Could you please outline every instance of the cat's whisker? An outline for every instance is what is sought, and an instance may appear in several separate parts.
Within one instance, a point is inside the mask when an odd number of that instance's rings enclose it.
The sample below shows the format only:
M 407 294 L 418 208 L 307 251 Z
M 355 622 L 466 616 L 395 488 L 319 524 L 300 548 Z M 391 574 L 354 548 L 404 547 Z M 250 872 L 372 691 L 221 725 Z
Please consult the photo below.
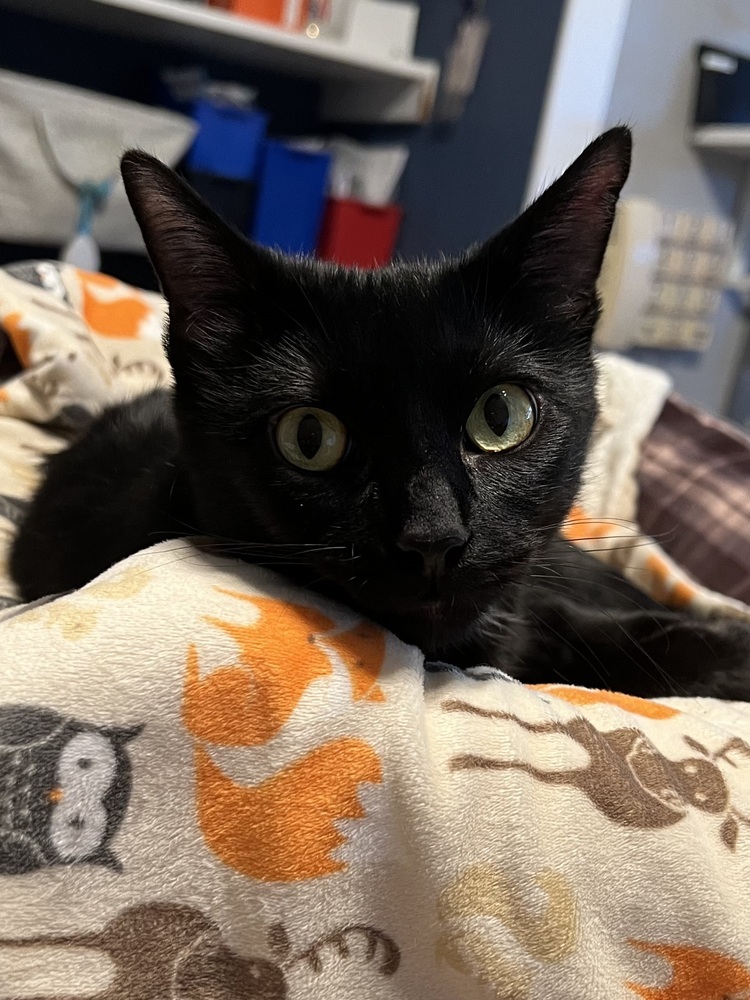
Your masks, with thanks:
M 310 550 L 303 552 L 291 550 L 287 551 L 276 549 L 270 552 L 265 551 L 265 546 L 261 543 L 247 547 L 233 542 L 223 542 L 215 541 L 209 538 L 203 538 L 193 541 L 189 541 L 179 548 L 173 548 L 172 551 L 189 550 L 193 554 L 197 555 L 202 552 L 225 558 L 248 556 L 254 565 L 283 569 L 291 567 L 304 567 L 309 565 L 306 557 L 311 554 Z M 325 546 L 312 550 L 312 554 L 323 553 L 340 548 Z
M 346 551 L 347 545 L 336 545 L 319 542 L 277 542 L 261 541 L 255 542 L 214 534 L 208 535 L 193 526 L 185 524 L 186 528 L 195 531 L 194 538 L 204 546 L 224 544 L 228 547 L 234 547 L 239 550 L 270 550 L 304 551 L 309 554 L 320 552 Z M 185 537 L 181 532 L 169 532 L 176 538 Z M 151 534 L 163 536 L 164 532 L 154 532 Z
M 587 656 L 583 653 L 583 658 L 606 687 L 608 679 L 607 675 L 604 669 L 604 665 L 583 636 L 571 625 L 572 630 L 583 644 L 596 662 L 594 662 Z M 570 648 L 581 656 L 581 650 L 576 648 L 565 635 L 530 609 L 527 609 L 528 613 L 537 621 L 542 628 L 547 628 Z
M 561 593 L 565 594 L 569 589 L 567 585 L 571 583 L 579 583 L 584 584 L 588 582 L 586 578 L 569 574 L 558 574 L 549 576 L 532 572 L 528 575 L 530 579 L 545 582 L 549 587 L 550 584 L 559 586 Z M 649 609 L 643 607 L 643 604 L 636 599 L 625 593 L 620 589 L 598 578 L 596 585 L 598 590 L 613 594 L 627 603 L 631 604 L 634 610 L 640 611 L 645 615 L 650 614 Z M 534 589 L 534 585 L 525 581 L 518 584 L 528 589 Z M 550 589 L 554 589 L 553 585 Z
M 585 535 L 576 537 L 576 545 L 582 542 L 600 542 L 604 543 L 613 542 L 621 542 L 621 545 L 611 545 L 603 544 L 597 548 L 587 545 L 585 551 L 606 551 L 610 549 L 641 547 L 653 544 L 653 539 L 624 534 L 609 534 L 605 536 L 594 534 L 589 536 Z
M 606 609 L 603 609 L 604 613 L 632 644 L 645 656 L 655 669 L 656 673 L 646 674 L 651 677 L 658 676 L 662 679 L 670 686 L 672 693 L 676 696 L 680 694 L 676 686 L 675 680 L 658 662 L 655 658 L 651 656 L 642 644 L 630 634 L 620 621 Z M 625 649 L 622 650 L 635 665 L 645 672 L 643 665 L 631 654 Z M 683 687 L 683 694 L 688 694 L 687 689 Z
M 293 562 L 271 559 L 269 560 L 262 559 L 253 561 L 254 566 L 277 569 L 283 569 L 290 566 L 306 566 L 305 562 Z M 193 557 L 198 558 L 200 555 L 200 551 L 193 547 L 186 547 L 186 550 L 172 550 L 177 552 L 182 551 L 186 553 L 182 557 L 178 556 L 173 560 L 166 560 L 155 565 L 153 568 L 159 568 L 169 565 L 173 561 L 179 561 Z M 145 567 L 143 572 L 148 572 L 152 567 Z
M 553 522 L 546 525 L 538 526 L 538 530 L 545 530 L 556 529 L 563 534 L 566 528 L 575 528 L 588 524 L 599 525 L 606 524 L 628 529 L 635 536 L 640 536 L 645 541 L 652 541 L 663 543 L 672 540 L 676 535 L 677 529 L 673 527 L 662 532 L 657 532 L 646 535 L 638 522 L 630 519 L 613 517 L 585 518 L 574 517 L 565 519 L 561 522 Z M 570 545 L 575 545 L 575 542 L 568 540 Z M 580 539 L 576 538 L 576 542 Z
M 543 528 L 566 527 L 589 523 L 598 524 L 616 524 L 622 526 L 628 526 L 638 530 L 638 523 L 632 519 L 615 517 L 586 517 L 572 516 L 565 518 L 559 522 L 550 522 L 550 524 L 539 526 Z

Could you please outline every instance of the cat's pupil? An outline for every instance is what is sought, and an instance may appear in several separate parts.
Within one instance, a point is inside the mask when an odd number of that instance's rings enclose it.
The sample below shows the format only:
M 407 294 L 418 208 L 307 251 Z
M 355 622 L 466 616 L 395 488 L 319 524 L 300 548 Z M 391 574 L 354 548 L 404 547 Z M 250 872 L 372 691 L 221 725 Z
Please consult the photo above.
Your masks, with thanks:
M 307 414 L 300 420 L 297 431 L 297 443 L 302 454 L 308 459 L 312 459 L 319 452 L 322 442 L 322 426 L 320 420 L 312 414 Z
M 509 422 L 509 408 L 503 396 L 497 393 L 489 396 L 484 405 L 484 414 L 487 424 L 494 434 L 500 437 L 504 434 L 507 429 Z

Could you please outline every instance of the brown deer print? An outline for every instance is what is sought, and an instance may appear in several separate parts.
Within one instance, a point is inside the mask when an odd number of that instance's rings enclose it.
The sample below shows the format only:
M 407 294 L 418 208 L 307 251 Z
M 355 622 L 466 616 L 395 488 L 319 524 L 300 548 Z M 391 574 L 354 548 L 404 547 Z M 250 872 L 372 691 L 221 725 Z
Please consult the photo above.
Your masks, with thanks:
M 103 992 L 83 996 L 55 993 L 31 996 L 26 1000 L 285 1000 L 288 996 L 287 973 L 297 964 L 306 964 L 315 973 L 322 971 L 322 956 L 326 949 L 334 948 L 339 958 L 350 957 L 349 944 L 356 936 L 366 943 L 365 962 L 378 961 L 377 971 L 386 976 L 394 974 L 400 964 L 400 951 L 391 938 L 379 930 L 363 925 L 349 925 L 323 936 L 299 953 L 292 954 L 290 942 L 282 925 L 277 923 L 269 931 L 270 959 L 242 958 L 226 946 L 217 925 L 197 909 L 184 905 L 156 902 L 127 908 L 111 920 L 101 932 L 14 939 L 0 937 L 0 948 L 89 948 L 100 952 L 110 959 L 115 971 L 113 980 Z
M 466 754 L 454 757 L 449 764 L 452 770 L 519 770 L 546 784 L 577 787 L 607 818 L 619 825 L 643 829 L 656 829 L 671 826 L 686 816 L 691 808 L 725 818 L 720 833 L 725 845 L 734 850 L 741 822 L 750 825 L 750 819 L 731 807 L 729 788 L 717 761 L 724 760 L 731 766 L 736 766 L 729 754 L 735 752 L 750 758 L 750 745 L 735 737 L 713 754 L 691 737 L 683 737 L 688 746 L 699 754 L 676 762 L 668 758 L 637 728 L 626 727 L 603 733 L 581 716 L 568 722 L 556 721 L 529 723 L 509 713 L 482 709 L 459 700 L 443 703 L 443 711 L 462 712 L 488 719 L 511 721 L 527 732 L 540 735 L 563 734 L 578 743 L 588 754 L 589 762 L 586 766 L 564 770 L 547 771 L 520 760 L 499 760 L 480 755 Z

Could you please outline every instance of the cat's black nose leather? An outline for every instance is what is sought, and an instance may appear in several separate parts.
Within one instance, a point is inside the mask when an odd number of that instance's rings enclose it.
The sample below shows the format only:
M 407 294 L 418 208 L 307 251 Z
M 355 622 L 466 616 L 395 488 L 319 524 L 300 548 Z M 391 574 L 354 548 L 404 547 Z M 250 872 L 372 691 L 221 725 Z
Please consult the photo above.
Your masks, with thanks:
M 436 577 L 457 564 L 468 542 L 468 533 L 462 531 L 461 533 L 442 536 L 423 535 L 409 532 L 403 532 L 397 541 L 397 547 L 409 556 L 426 576 Z

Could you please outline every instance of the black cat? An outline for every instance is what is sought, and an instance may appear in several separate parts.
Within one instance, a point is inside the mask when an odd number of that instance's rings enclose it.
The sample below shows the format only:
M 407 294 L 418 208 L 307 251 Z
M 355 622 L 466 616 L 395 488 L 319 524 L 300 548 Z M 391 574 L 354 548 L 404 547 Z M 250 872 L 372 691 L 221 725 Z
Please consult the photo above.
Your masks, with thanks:
M 750 694 L 750 627 L 734 622 L 701 622 L 666 610 L 590 558 L 560 541 L 558 532 L 575 498 L 596 407 L 591 340 L 599 309 L 596 284 L 618 197 L 630 166 L 629 130 L 617 127 L 600 137 L 530 208 L 492 240 L 458 260 L 407 264 L 366 272 L 284 257 L 252 245 L 225 226 L 172 171 L 141 152 L 128 153 L 121 164 L 126 187 L 171 311 L 167 348 L 175 379 L 174 393 L 154 393 L 106 412 L 69 450 L 53 457 L 13 549 L 10 567 L 25 599 L 77 588 L 120 559 L 168 536 L 210 535 L 214 550 L 269 564 L 310 588 L 335 596 L 423 648 L 428 657 L 464 665 L 487 661 L 526 680 L 560 680 L 647 695 L 698 693 L 737 698 Z

